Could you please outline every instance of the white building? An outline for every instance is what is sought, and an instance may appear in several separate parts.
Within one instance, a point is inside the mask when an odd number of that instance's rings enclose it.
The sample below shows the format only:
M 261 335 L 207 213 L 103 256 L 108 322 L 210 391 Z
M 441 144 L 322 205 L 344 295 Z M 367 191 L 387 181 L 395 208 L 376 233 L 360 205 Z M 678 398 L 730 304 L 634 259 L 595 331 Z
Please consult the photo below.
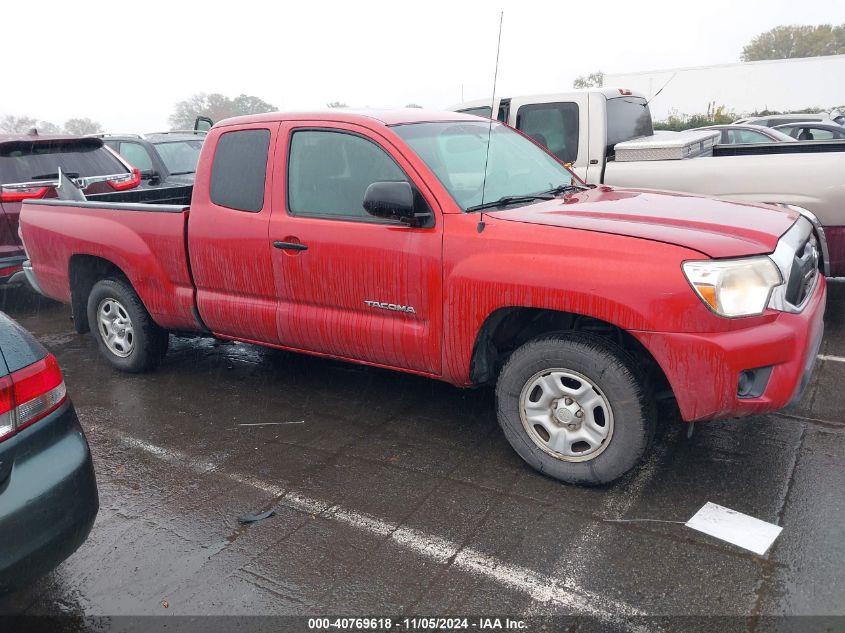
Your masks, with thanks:
M 757 110 L 767 109 L 781 111 L 802 109 L 812 107 L 830 108 L 845 105 L 845 54 L 819 57 L 773 60 L 671 69 L 646 72 L 607 74 L 604 80 L 604 86 L 629 88 L 642 93 L 651 98 L 665 85 L 665 89 L 650 103 L 654 120 L 665 120 L 670 113 L 693 114 L 706 112 L 709 102 L 724 106 L 739 115 Z

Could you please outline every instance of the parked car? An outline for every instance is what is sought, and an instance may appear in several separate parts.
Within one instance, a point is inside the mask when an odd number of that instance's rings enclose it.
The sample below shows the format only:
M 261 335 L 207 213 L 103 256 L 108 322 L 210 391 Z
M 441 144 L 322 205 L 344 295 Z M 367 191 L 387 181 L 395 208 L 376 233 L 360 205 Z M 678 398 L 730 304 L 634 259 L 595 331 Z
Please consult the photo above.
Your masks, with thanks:
M 717 142 L 723 144 L 740 144 L 786 142 L 794 142 L 796 139 L 784 133 L 774 129 L 762 126 L 750 124 L 729 124 L 725 125 L 717 125 L 695 128 L 688 131 L 714 130 L 722 133 Z
M 562 160 L 571 164 L 578 177 L 589 183 L 648 188 L 719 196 L 738 201 L 786 205 L 798 210 L 817 225 L 816 237 L 822 252 L 821 264 L 826 274 L 845 277 L 845 142 L 807 143 L 796 142 L 782 143 L 719 145 L 715 131 L 709 140 L 706 132 L 654 132 L 648 103 L 644 97 L 625 89 L 598 88 L 557 94 L 497 98 L 494 110 L 498 119 L 525 133 L 547 147 Z M 479 100 L 452 106 L 452 110 L 474 114 L 491 112 L 490 100 Z M 620 158 L 619 146 L 625 147 L 624 159 Z
M 774 128 L 774 131 L 780 132 L 800 141 L 825 140 L 845 140 L 845 127 L 834 123 L 806 122 L 799 122 L 780 125 Z
M 205 133 L 191 130 L 151 133 L 143 136 L 134 134 L 124 135 L 108 134 L 100 135 L 105 144 L 119 153 L 132 164 L 140 168 L 144 186 L 161 186 L 171 183 L 183 185 L 193 185 L 196 167 Z
M 22 235 L 31 261 L 24 266 L 32 283 L 46 296 L 69 303 L 77 332 L 91 329 L 102 354 L 117 369 L 134 373 L 155 368 L 167 353 L 168 331 L 194 332 L 414 373 L 460 386 L 495 385 L 498 419 L 508 441 L 528 464 L 548 475 L 572 483 L 595 484 L 615 480 L 641 461 L 655 429 L 655 392 L 673 392 L 684 421 L 751 415 L 778 409 L 799 398 L 810 377 L 821 341 L 826 292 L 811 223 L 794 210 L 641 190 L 582 186 L 557 158 L 510 127 L 463 114 L 411 110 L 254 115 L 222 121 L 211 130 L 202 149 L 191 206 L 132 205 L 131 213 L 120 206 L 70 201 L 26 201 L 22 215 Z
M 129 191 L 140 184 L 140 174 L 133 170 L 132 166 L 104 146 L 101 140 L 92 138 L 54 135 L 46 136 L 35 134 L 1 134 L 0 139 L 0 211 L 3 216 L 0 220 L 0 285 L 14 284 L 24 281 L 21 265 L 25 258 L 18 232 L 18 224 L 21 202 L 26 199 L 55 197 L 59 167 L 82 187 L 82 191 L 92 199 L 116 200 L 110 194 Z
M 845 124 L 845 117 L 839 111 L 833 111 L 829 113 L 824 112 L 807 114 L 808 113 L 787 114 L 749 117 L 737 120 L 733 124 L 753 124 L 770 127 L 775 127 L 784 124 L 794 122 L 831 122 L 839 124 Z
M 0 313 L 0 539 L 0 593 L 17 588 L 52 569 L 72 554 L 87 538 L 99 509 L 98 493 L 90 451 L 73 406 L 68 397 L 60 368 L 54 356 L 48 352 L 24 329 L 5 314 Z

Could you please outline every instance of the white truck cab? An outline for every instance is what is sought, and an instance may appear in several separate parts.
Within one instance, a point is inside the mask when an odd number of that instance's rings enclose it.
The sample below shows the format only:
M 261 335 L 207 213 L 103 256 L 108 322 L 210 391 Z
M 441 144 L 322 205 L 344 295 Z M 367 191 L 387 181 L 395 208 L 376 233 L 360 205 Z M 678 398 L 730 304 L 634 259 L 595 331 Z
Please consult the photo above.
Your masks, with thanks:
M 587 182 L 601 182 L 605 156 L 611 156 L 615 145 L 620 142 L 653 134 L 652 121 L 647 101 L 642 94 L 619 88 L 594 88 L 553 94 L 496 98 L 493 108 L 496 112 L 496 118 L 525 133 L 547 147 L 563 161 L 570 164 L 577 175 Z M 450 107 L 449 110 L 490 118 L 491 113 L 491 99 L 466 102 Z
M 588 183 L 695 193 L 727 198 L 732 200 L 790 206 L 800 210 L 814 223 L 821 248 L 823 269 L 827 275 L 845 276 L 845 140 L 778 143 L 756 143 L 720 146 L 714 130 L 693 130 L 682 132 L 654 132 L 648 102 L 643 95 L 623 88 L 593 88 L 560 93 L 497 98 L 491 107 L 491 99 L 466 102 L 453 106 L 449 110 L 487 117 L 495 112 L 496 118 L 533 138 L 570 166 L 577 176 Z

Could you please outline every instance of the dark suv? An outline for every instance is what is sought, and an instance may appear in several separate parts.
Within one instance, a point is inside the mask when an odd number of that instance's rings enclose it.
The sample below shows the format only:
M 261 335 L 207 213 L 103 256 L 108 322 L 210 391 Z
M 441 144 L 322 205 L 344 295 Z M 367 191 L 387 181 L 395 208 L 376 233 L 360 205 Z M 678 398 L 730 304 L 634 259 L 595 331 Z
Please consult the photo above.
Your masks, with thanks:
M 60 170 L 80 187 L 87 198 L 114 201 L 121 199 L 116 194 L 129 193 L 141 183 L 140 172 L 96 138 L 67 136 L 43 136 L 35 134 L 0 134 L 0 237 L 0 285 L 22 282 L 21 264 L 25 258 L 18 234 L 18 221 L 22 200 L 29 198 L 55 198 Z
M 106 145 L 122 155 L 125 159 L 142 171 L 142 187 L 158 187 L 171 185 L 193 185 L 197 164 L 206 132 L 196 131 L 173 131 L 146 134 L 142 136 L 133 134 L 121 135 L 106 134 L 100 135 Z

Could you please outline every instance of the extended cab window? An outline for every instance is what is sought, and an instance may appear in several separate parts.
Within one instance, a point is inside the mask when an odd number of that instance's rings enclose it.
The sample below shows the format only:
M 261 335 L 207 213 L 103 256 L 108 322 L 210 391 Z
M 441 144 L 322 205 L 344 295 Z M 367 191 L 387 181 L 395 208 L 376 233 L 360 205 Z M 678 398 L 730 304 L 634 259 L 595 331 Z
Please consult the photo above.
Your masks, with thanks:
M 221 135 L 215 152 L 211 176 L 210 197 L 214 204 L 242 211 L 259 212 L 263 209 L 266 170 L 270 140 L 270 130 L 257 129 L 228 132 Z
M 523 132 L 548 149 L 564 162 L 571 163 L 577 159 L 577 155 L 579 135 L 579 109 L 577 104 L 572 102 L 523 105 L 518 109 L 516 127 Z
M 288 180 L 288 202 L 290 212 L 295 215 L 358 218 L 373 219 L 362 207 L 365 192 L 371 183 L 382 181 L 407 181 L 405 174 L 385 151 L 370 141 L 354 134 L 334 131 L 302 130 L 293 133 L 290 148 Z

